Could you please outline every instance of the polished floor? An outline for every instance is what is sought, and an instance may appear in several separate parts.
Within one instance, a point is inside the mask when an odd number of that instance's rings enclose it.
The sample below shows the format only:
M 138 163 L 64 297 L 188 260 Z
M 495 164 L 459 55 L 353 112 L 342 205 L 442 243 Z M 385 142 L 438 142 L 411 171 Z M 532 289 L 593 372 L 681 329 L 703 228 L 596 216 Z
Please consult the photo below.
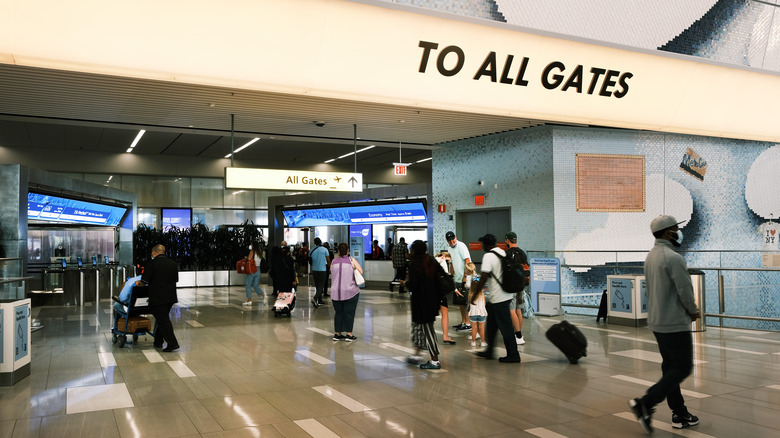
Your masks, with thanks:
M 274 318 L 267 298 L 244 307 L 244 287 L 180 289 L 180 302 L 173 310 L 174 327 L 182 348 L 169 354 L 153 348 L 151 336 L 120 348 L 111 342 L 109 302 L 81 308 L 53 306 L 33 308 L 33 317 L 44 326 L 32 334 L 31 375 L 13 386 L 0 388 L 0 437 L 543 437 L 628 437 L 645 435 L 627 408 L 627 399 L 641 395 L 660 375 L 660 356 L 648 329 L 595 323 L 595 318 L 568 316 L 589 339 L 588 356 L 572 366 L 544 336 L 544 329 L 562 318 L 537 317 L 523 327 L 527 343 L 521 347 L 522 364 L 507 364 L 477 358 L 464 332 L 450 332 L 457 345 L 441 345 L 443 369 L 427 371 L 403 362 L 410 350 L 408 297 L 376 289 L 362 292 L 354 330 L 356 342 L 332 341 L 332 306 L 311 309 L 309 287 L 302 287 L 292 318 Z M 682 431 L 671 428 L 671 412 L 663 403 L 654 416 L 655 436 L 718 437 L 780 437 L 780 333 L 711 328 L 695 336 L 696 366 L 694 374 L 683 383 L 688 409 L 701 418 L 700 425 Z M 460 321 L 453 312 L 451 326 Z

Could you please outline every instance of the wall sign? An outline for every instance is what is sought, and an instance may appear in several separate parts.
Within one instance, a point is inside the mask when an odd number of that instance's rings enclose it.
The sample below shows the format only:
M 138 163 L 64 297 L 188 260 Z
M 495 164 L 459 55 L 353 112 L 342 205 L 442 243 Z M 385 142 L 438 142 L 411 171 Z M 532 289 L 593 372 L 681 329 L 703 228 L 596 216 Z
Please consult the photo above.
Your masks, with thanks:
M 198 8 L 184 0 L 135 0 L 131 9 L 122 2 L 63 2 L 59 0 L 18 1 L 0 0 L 0 62 L 12 65 L 65 70 L 270 92 L 396 105 L 572 123 L 776 142 L 780 141 L 776 102 L 780 101 L 780 75 L 678 55 L 602 43 L 471 18 L 451 16 L 376 0 L 304 0 L 236 2 L 228 9 L 220 2 L 198 2 Z M 138 23 L 151 23 L 149 32 L 138 32 Z M 210 22 L 209 33 L 191 23 Z M 199 50 L 182 50 L 181 41 Z M 275 70 L 268 65 L 286 66 Z
M 680 168 L 699 180 L 703 181 L 707 168 L 707 161 L 705 160 L 689 147 L 683 156 Z
M 537 311 L 541 310 L 540 294 L 548 300 L 548 304 L 551 303 L 549 294 L 560 294 L 560 259 L 556 258 L 532 258 L 529 263 L 530 267 L 530 290 L 531 304 Z M 557 302 L 560 303 L 560 297 Z

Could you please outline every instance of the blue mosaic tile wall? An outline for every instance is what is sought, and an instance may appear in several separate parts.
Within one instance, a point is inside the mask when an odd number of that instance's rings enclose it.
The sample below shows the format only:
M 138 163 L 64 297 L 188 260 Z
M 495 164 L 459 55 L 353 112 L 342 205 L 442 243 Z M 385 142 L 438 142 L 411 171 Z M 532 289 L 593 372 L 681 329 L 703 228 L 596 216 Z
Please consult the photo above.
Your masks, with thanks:
M 674 0 L 663 2 L 617 2 L 613 0 L 579 0 L 575 2 L 562 0 L 386 0 L 392 3 L 410 4 L 425 8 L 563 34 L 578 37 L 648 49 L 664 51 L 700 57 L 738 65 L 750 66 L 780 72 L 780 44 L 775 43 L 780 37 L 780 17 L 777 0 Z
M 524 247 L 549 248 L 554 247 L 553 182 L 553 169 L 552 128 L 543 128 L 507 134 L 498 134 L 476 139 L 445 144 L 443 148 L 433 151 L 432 190 L 433 205 L 446 204 L 447 213 L 434 213 L 433 223 L 434 248 L 446 248 L 444 237 L 447 230 L 457 230 L 457 216 L 455 212 L 459 210 L 475 210 L 474 194 L 487 193 L 486 209 L 509 206 L 512 226 L 527 230 L 522 239 Z M 486 182 L 483 186 L 476 185 L 479 180 Z M 449 220 L 451 214 L 454 220 Z
M 560 127 L 539 127 L 513 133 L 500 134 L 448 144 L 433 153 L 433 203 L 447 205 L 448 213 L 435 213 L 434 220 L 434 247 L 442 247 L 444 231 L 457 228 L 447 217 L 460 209 L 472 210 L 477 180 L 485 180 L 489 202 L 485 208 L 511 207 L 513 229 L 521 222 L 528 231 L 518 236 L 526 249 L 551 251 L 566 264 L 597 264 L 603 267 L 585 270 L 562 269 L 562 293 L 569 296 L 562 301 L 597 305 L 609 274 L 641 273 L 640 269 L 614 269 L 614 262 L 639 268 L 654 240 L 649 231 L 649 221 L 658 214 L 669 213 L 689 220 L 682 229 L 686 237 L 681 248 L 690 268 L 756 268 L 761 266 L 762 237 L 757 228 L 768 221 L 762 206 L 746 201 L 746 184 L 749 174 L 764 179 L 764 186 L 777 187 L 776 176 L 754 172 L 771 151 L 780 150 L 780 144 L 624 130 Z M 576 212 L 574 156 L 578 153 L 644 155 L 647 183 L 647 210 L 639 213 Z M 780 318 L 780 272 L 723 272 L 725 291 L 725 314 Z M 693 177 L 679 167 L 688 147 L 707 161 L 703 180 Z M 718 287 L 716 271 L 708 269 L 706 273 L 706 313 L 718 313 Z M 780 330 L 780 324 L 761 321 L 724 320 L 724 326 Z M 595 309 L 566 308 L 575 313 L 595 313 Z M 607 257 L 600 253 L 582 253 L 583 250 L 611 250 Z M 707 324 L 717 324 L 716 318 L 708 318 Z M 491 190 L 495 182 L 500 189 Z M 579 253 L 563 252 L 574 249 Z

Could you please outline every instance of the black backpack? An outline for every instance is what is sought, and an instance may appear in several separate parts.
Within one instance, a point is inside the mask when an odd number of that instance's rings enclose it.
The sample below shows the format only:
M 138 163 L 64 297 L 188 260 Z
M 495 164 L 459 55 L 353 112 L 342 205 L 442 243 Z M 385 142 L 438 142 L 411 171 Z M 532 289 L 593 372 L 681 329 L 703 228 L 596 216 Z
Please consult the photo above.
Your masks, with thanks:
M 524 285 L 527 286 L 530 284 L 530 269 L 527 257 L 524 251 L 518 247 L 510 247 L 506 252 L 508 258 L 512 258 L 512 264 L 517 267 L 521 274 L 524 278 Z
M 498 281 L 504 291 L 510 293 L 516 293 L 522 291 L 526 284 L 526 280 L 523 274 L 523 269 L 520 263 L 519 257 L 514 257 L 510 255 L 503 256 L 493 251 L 490 251 L 500 259 L 502 270 L 502 278 L 498 280 L 491 271 L 491 276 Z

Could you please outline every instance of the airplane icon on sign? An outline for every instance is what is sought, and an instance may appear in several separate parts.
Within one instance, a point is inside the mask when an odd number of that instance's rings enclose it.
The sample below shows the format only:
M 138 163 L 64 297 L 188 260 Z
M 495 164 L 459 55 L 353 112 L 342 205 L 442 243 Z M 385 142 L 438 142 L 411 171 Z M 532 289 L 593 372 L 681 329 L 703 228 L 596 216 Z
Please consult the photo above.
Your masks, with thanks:
M 337 176 L 335 177 L 334 178 L 337 183 L 339 183 L 341 179 L 341 178 Z

